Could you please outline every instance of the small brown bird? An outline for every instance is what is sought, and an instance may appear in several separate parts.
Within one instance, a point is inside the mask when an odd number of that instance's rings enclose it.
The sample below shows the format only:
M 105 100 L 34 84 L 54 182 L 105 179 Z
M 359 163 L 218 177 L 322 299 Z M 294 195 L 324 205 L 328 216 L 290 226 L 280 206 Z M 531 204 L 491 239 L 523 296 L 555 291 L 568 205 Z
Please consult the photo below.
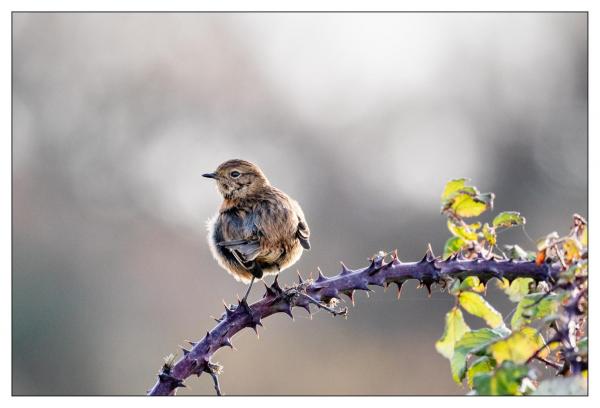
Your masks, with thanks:
M 244 303 L 255 279 L 262 279 L 264 275 L 275 275 L 298 261 L 304 249 L 310 249 L 309 237 L 310 232 L 300 205 L 282 191 L 272 186 L 260 168 L 251 162 L 236 159 L 223 162 L 215 172 L 202 175 L 216 180 L 218 191 L 223 195 L 223 202 L 217 214 L 208 223 L 208 241 L 213 255 L 220 265 L 238 280 L 250 285 L 243 299 Z

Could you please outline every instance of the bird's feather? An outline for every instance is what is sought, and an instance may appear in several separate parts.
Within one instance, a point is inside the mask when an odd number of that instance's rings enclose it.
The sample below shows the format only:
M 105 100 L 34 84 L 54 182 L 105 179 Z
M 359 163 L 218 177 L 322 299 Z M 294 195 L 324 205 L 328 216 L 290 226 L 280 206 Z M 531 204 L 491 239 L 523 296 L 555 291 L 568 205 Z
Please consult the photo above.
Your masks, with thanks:
M 256 258 L 260 253 L 260 242 L 257 240 L 253 240 L 239 239 L 241 240 L 222 241 L 217 243 L 218 246 L 223 247 L 230 251 L 236 258 L 241 265 L 248 269 L 250 268 L 251 264 Z

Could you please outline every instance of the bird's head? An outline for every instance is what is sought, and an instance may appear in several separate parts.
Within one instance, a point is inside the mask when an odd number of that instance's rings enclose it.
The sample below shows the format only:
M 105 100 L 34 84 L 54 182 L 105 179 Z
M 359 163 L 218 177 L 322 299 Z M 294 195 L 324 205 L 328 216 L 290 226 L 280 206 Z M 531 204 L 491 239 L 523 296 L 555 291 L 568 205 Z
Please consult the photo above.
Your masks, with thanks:
M 270 183 L 264 174 L 258 166 L 245 160 L 233 159 L 223 163 L 212 173 L 203 174 L 203 177 L 215 179 L 216 181 L 218 190 L 225 199 L 242 199 L 255 193 Z

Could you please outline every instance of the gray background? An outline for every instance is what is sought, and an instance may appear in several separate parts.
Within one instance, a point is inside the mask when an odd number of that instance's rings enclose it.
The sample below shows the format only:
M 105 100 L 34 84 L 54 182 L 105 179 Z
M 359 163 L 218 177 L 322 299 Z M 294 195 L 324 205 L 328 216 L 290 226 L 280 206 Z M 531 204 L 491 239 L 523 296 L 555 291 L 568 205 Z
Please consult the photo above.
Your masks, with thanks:
M 312 230 L 312 248 L 281 280 L 290 284 L 297 268 L 305 275 L 319 267 L 327 274 L 338 273 L 338 261 L 360 268 L 375 251 L 398 248 L 402 260 L 414 260 L 422 256 L 429 241 L 439 253 L 448 234 L 439 211 L 439 196 L 446 180 L 466 175 L 482 190 L 497 193 L 495 211 L 519 210 L 528 218 L 527 231 L 534 239 L 553 230 L 567 231 L 573 211 L 587 214 L 587 23 L 586 14 L 14 14 L 13 19 L 13 391 L 17 394 L 143 394 L 153 383 L 162 359 L 186 339 L 199 339 L 214 323 L 209 316 L 222 313 L 221 299 L 231 302 L 246 289 L 218 267 L 207 249 L 205 223 L 221 202 L 212 182 L 200 176 L 228 158 L 243 158 L 258 163 L 274 184 L 301 202 Z M 239 351 L 221 350 L 214 359 L 226 365 L 221 384 L 227 394 L 465 394 L 451 379 L 448 362 L 433 349 L 454 299 L 436 290 L 431 299 L 411 281 L 398 302 L 393 291 L 376 290 L 369 300 L 361 293 L 347 321 L 318 312 L 311 322 L 301 310 L 293 323 L 287 316 L 270 317 L 259 338 L 246 330 L 233 339 Z M 191 378 L 182 394 L 213 394 L 210 377 Z M 501 242 L 533 246 L 520 228 L 500 235 Z M 513 306 L 492 287 L 487 297 L 506 314 Z M 482 323 L 470 318 L 472 328 Z

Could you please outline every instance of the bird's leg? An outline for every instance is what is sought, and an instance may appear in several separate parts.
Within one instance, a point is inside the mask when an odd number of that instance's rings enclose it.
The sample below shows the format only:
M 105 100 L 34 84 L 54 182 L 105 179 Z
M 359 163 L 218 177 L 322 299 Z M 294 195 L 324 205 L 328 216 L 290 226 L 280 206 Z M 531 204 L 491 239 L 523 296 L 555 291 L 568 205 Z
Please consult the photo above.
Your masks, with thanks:
M 251 290 L 253 284 L 256 277 L 254 275 L 252 278 L 249 286 L 246 293 L 241 302 L 242 304 L 246 304 L 247 306 L 247 298 Z

